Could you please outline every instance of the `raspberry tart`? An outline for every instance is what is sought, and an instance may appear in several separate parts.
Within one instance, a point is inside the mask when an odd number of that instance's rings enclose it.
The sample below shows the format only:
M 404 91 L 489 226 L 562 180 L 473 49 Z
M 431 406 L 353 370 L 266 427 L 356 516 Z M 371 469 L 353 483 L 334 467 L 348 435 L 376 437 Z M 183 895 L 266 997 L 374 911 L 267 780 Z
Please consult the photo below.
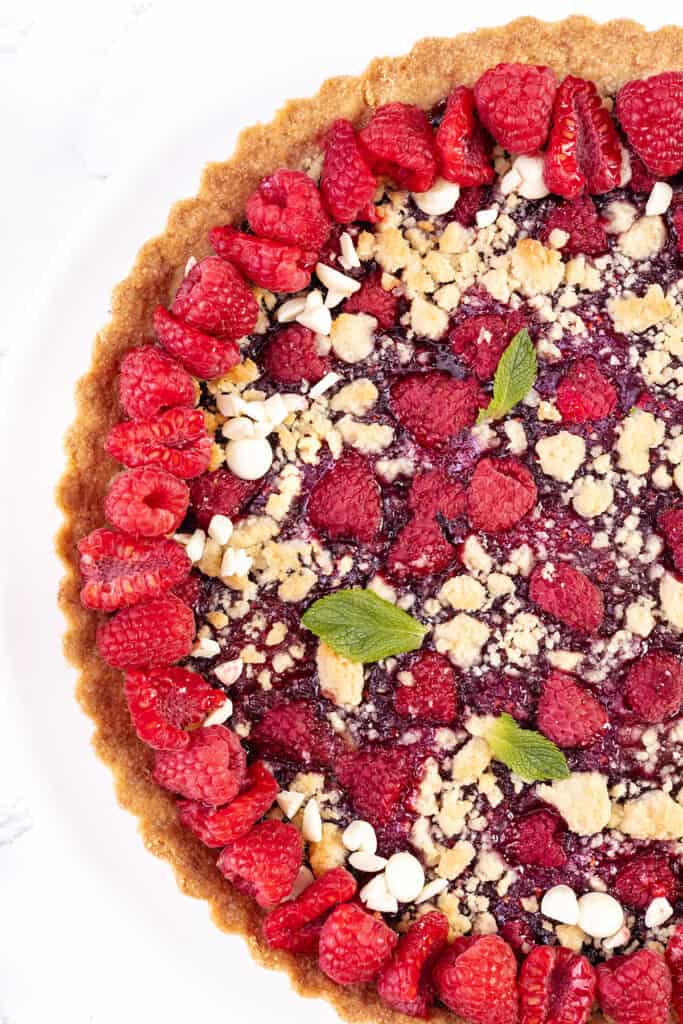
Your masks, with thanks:
M 97 724 L 95 747 L 116 774 L 119 800 L 138 816 L 147 847 L 172 863 L 183 891 L 208 901 L 219 927 L 245 933 L 260 962 L 288 969 L 302 993 L 325 995 L 349 1020 L 456 1019 L 473 1024 L 579 1024 L 603 1016 L 619 1024 L 663 1024 L 683 1007 L 683 37 L 677 28 L 649 34 L 632 23 L 595 24 L 574 18 L 552 26 L 526 19 L 500 29 L 421 43 L 405 58 L 374 62 L 361 78 L 330 80 L 313 100 L 290 103 L 269 126 L 243 132 L 233 160 L 206 168 L 199 196 L 174 207 L 164 234 L 145 245 L 129 278 L 115 291 L 112 320 L 97 339 L 92 369 L 81 383 L 60 500 L 67 519 L 58 544 L 68 569 L 60 599 L 69 620 L 66 652 L 81 671 L 78 698 Z

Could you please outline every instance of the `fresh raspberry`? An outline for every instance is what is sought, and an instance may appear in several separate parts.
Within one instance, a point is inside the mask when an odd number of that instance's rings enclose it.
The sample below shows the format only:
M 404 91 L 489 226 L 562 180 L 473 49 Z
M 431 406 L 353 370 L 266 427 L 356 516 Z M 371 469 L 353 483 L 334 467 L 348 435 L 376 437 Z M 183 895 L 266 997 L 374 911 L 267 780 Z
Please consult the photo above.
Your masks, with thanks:
M 246 214 L 252 231 L 259 236 L 309 251 L 317 257 L 330 232 L 330 222 L 323 209 L 319 191 L 313 180 L 304 172 L 282 168 L 262 179 L 257 189 L 249 198 L 246 205 Z
M 490 380 L 493 376 L 503 353 L 514 336 L 525 324 L 523 316 L 517 311 L 512 311 L 505 317 L 494 314 L 483 314 L 469 317 L 461 322 L 449 335 L 449 340 L 452 350 L 475 374 L 482 381 Z
M 377 745 L 340 759 L 336 765 L 336 772 L 340 782 L 347 790 L 356 815 L 378 827 L 387 825 L 415 781 L 414 760 L 409 750 L 403 747 Z
M 529 812 L 512 823 L 504 833 L 503 840 L 506 855 L 517 864 L 536 866 L 546 868 L 558 868 L 563 866 L 567 859 L 563 844 L 564 828 L 560 818 L 550 811 L 540 809 Z
M 516 1024 L 518 999 L 516 985 L 517 963 L 511 948 L 498 935 L 488 935 L 462 941 L 456 940 L 437 962 L 433 975 L 438 997 L 451 1010 L 470 1024 Z
M 128 351 L 121 362 L 119 381 L 119 400 L 124 411 L 131 419 L 147 419 L 155 416 L 164 409 L 179 406 L 193 407 L 196 399 L 196 388 L 192 377 L 175 361 L 154 345 L 147 345 Z
M 594 969 L 586 958 L 566 948 L 546 946 L 536 946 L 525 959 L 520 971 L 519 982 L 520 1006 L 520 1024 L 586 1024 L 590 1017 L 597 991 L 597 977 Z
M 240 350 L 235 342 L 214 337 L 174 317 L 160 304 L 154 312 L 154 329 L 160 344 L 190 372 L 203 379 L 212 379 L 221 377 L 240 362 Z
M 280 329 L 273 334 L 262 354 L 262 367 L 276 382 L 288 385 L 299 385 L 304 380 L 314 383 L 321 379 L 329 370 L 329 362 L 326 357 L 318 355 L 315 336 L 308 328 L 298 324 L 291 324 Z
M 629 860 L 618 870 L 614 883 L 614 891 L 617 898 L 626 905 L 643 910 L 656 898 L 666 898 L 671 903 L 675 902 L 678 890 L 678 882 L 670 867 L 667 858 L 656 854 L 642 853 Z
M 232 519 L 240 516 L 248 502 L 259 492 L 262 481 L 250 481 L 241 479 L 224 467 L 196 478 L 190 483 L 190 507 L 200 528 L 206 529 L 214 515 L 222 515 Z
M 415 192 L 423 192 L 430 189 L 436 177 L 437 168 L 432 128 L 424 111 L 417 106 L 395 102 L 378 107 L 369 123 L 359 133 L 361 144 L 368 155 L 374 172 L 389 177 L 400 187 Z
M 398 319 L 398 297 L 389 291 L 385 291 L 381 284 L 381 271 L 377 270 L 364 279 L 359 290 L 347 299 L 344 305 L 344 313 L 365 313 L 375 317 L 380 328 L 386 330 L 396 326 Z
M 391 403 L 395 416 L 406 429 L 414 435 L 419 444 L 429 448 L 438 447 L 457 435 L 463 429 L 474 425 L 479 409 L 488 402 L 474 378 L 456 379 L 444 371 L 433 370 L 423 373 L 407 374 L 391 386 Z
M 658 521 L 659 527 L 672 553 L 674 564 L 679 571 L 683 572 L 683 507 L 669 509 L 660 514 Z
M 292 825 L 277 821 L 266 821 L 256 825 L 246 834 L 224 848 L 217 861 L 217 866 L 224 876 L 240 891 L 255 899 L 259 906 L 269 910 L 278 904 L 290 894 L 303 860 L 303 842 L 300 832 Z
M 597 966 L 599 1002 L 603 1012 L 616 1024 L 667 1024 L 672 994 L 672 982 L 666 963 L 660 955 L 649 949 L 642 949 L 625 956 L 615 956 Z
M 311 255 L 296 247 L 251 236 L 227 225 L 213 228 L 210 233 L 210 242 L 216 253 L 223 258 L 234 262 L 245 276 L 261 287 L 274 292 L 295 292 L 306 288 L 310 282 L 310 273 L 314 260 Z
M 672 979 L 673 991 L 673 1008 L 679 1019 L 683 1021 L 683 925 L 678 925 L 675 930 L 669 942 L 665 955 Z
M 421 578 L 440 572 L 450 565 L 456 554 L 455 549 L 445 536 L 437 519 L 433 516 L 415 515 L 400 532 L 392 544 L 387 556 L 386 566 L 389 573 L 398 580 Z
M 472 186 L 491 183 L 495 176 L 485 135 L 476 117 L 472 90 L 464 86 L 457 86 L 450 93 L 444 114 L 435 136 L 435 145 L 442 177 L 461 186 Z
M 125 466 L 134 467 L 150 465 L 164 469 L 175 477 L 190 478 L 203 473 L 209 464 L 212 442 L 207 432 L 204 416 L 201 411 L 178 408 L 168 410 L 149 420 L 127 421 L 116 424 L 111 430 L 105 443 L 106 452 Z
M 650 171 L 662 177 L 672 176 L 683 168 L 683 72 L 670 71 L 644 79 L 629 82 L 618 91 L 616 101 L 617 116 L 630 143 Z
M 604 605 L 602 593 L 583 573 L 564 563 L 552 564 L 548 563 L 536 566 L 531 577 L 529 591 L 530 599 L 544 611 L 574 630 L 587 633 L 595 633 L 600 627 L 604 617 Z
M 183 548 L 174 541 L 164 538 L 136 539 L 114 530 L 101 528 L 92 532 L 79 542 L 80 568 L 83 584 L 80 596 L 84 607 L 110 612 L 120 608 L 135 605 L 142 601 L 157 597 L 177 584 L 189 574 L 191 564 Z
M 121 610 L 99 627 L 97 633 L 97 644 L 102 658 L 112 667 L 122 669 L 146 669 L 167 666 L 189 655 L 192 648 L 195 632 L 194 616 L 190 608 L 175 596 L 167 595 Z
M 585 189 L 592 194 L 605 193 L 618 186 L 621 179 L 622 152 L 617 130 L 609 112 L 603 103 L 593 82 L 568 75 L 558 88 L 553 107 L 551 131 L 545 156 L 544 179 L 549 190 L 568 199 L 576 199 Z
M 200 600 L 203 594 L 204 588 L 203 584 L 210 579 L 194 569 L 182 582 L 172 589 L 172 593 L 176 596 L 184 603 L 194 610 L 198 610 Z
M 474 186 L 461 189 L 459 198 L 452 212 L 452 219 L 460 223 L 465 227 L 470 227 L 476 224 L 476 213 L 483 208 L 487 190 L 480 186 Z
M 333 122 L 326 135 L 320 189 L 324 204 L 335 221 L 346 224 L 356 221 L 367 221 L 373 223 L 378 219 L 373 200 L 377 183 L 362 153 L 352 124 L 348 120 L 338 119 Z
M 263 762 L 257 760 L 247 769 L 246 782 L 247 788 L 240 793 L 226 806 L 215 809 L 206 806 L 206 804 L 190 801 L 179 803 L 179 816 L 184 825 L 192 830 L 205 845 L 213 848 L 222 847 L 247 834 L 258 820 L 270 809 L 279 791 L 278 783 Z M 222 694 L 223 701 L 226 695 Z
M 474 529 L 489 533 L 497 533 L 509 530 L 534 508 L 537 498 L 537 488 L 532 474 L 520 461 L 512 457 L 497 458 L 483 457 L 477 464 L 467 489 L 468 517 Z
M 679 659 L 661 650 L 650 651 L 631 666 L 626 679 L 625 688 L 625 697 L 628 705 L 642 722 L 654 724 L 678 713 L 683 703 L 683 665 Z
M 475 102 L 482 122 L 498 143 L 510 152 L 516 154 L 530 154 L 542 147 L 548 135 L 552 108 L 557 86 L 554 74 L 549 67 L 509 63 L 501 63 L 485 72 L 474 85 Z
M 259 723 L 251 730 L 250 743 L 261 755 L 269 759 L 291 761 L 298 765 L 327 766 L 332 764 L 339 748 L 339 740 L 326 721 L 319 718 L 313 705 L 304 699 L 276 705 L 268 709 Z
M 466 507 L 465 491 L 461 483 L 451 478 L 444 469 L 437 468 L 420 472 L 413 480 L 408 498 L 408 508 L 418 516 L 435 516 L 439 513 L 447 519 L 453 519 L 464 514 Z
M 672 221 L 676 236 L 676 245 L 678 252 L 683 252 L 683 205 L 679 205 L 674 210 L 672 214 Z
M 563 255 L 574 256 L 579 254 L 590 255 L 600 255 L 608 250 L 608 238 L 593 201 L 589 196 L 581 196 L 572 201 L 567 201 L 552 209 L 546 219 L 541 234 L 541 240 L 547 243 L 552 232 L 557 229 L 567 233 L 569 238 L 562 248 Z
M 537 726 L 544 735 L 560 747 L 589 747 L 604 729 L 608 721 L 608 717 L 602 705 L 589 693 L 577 684 L 571 676 L 561 671 L 552 671 L 544 683 L 537 711 Z
M 179 751 L 157 751 L 153 776 L 159 785 L 186 798 L 217 806 L 227 803 L 237 796 L 244 783 L 246 775 L 246 755 L 239 738 L 235 733 L 220 724 L 190 731 L 188 745 Z
M 617 393 L 611 382 L 604 376 L 595 360 L 591 356 L 573 362 L 559 384 L 557 391 L 557 406 L 565 422 L 582 423 L 606 418 L 614 410 L 617 400 Z
M 193 266 L 179 286 L 170 311 L 177 318 L 211 335 L 230 340 L 236 340 L 252 333 L 256 325 L 259 310 L 257 302 L 251 290 L 236 269 L 227 261 L 214 257 L 207 257 Z
M 332 540 L 349 539 L 367 543 L 375 538 L 380 528 L 382 519 L 382 506 L 379 488 L 370 465 L 363 457 L 355 453 L 344 455 L 326 471 L 313 487 L 308 501 L 308 518 L 315 529 L 322 531 Z
M 139 738 L 153 748 L 159 750 L 182 750 L 190 744 L 190 734 L 185 731 L 188 727 L 201 725 L 207 716 L 225 703 L 224 691 L 212 689 L 202 677 L 182 667 L 169 667 L 146 672 L 134 671 L 126 674 L 124 690 L 134 728 Z
M 398 935 L 381 920 L 372 916 L 353 903 L 345 903 L 335 908 L 322 926 L 319 943 L 319 964 L 322 971 L 336 983 L 341 985 L 362 984 L 370 982 L 387 962 L 398 940 Z
M 657 175 L 650 172 L 637 154 L 631 149 L 627 149 L 630 166 L 630 176 L 627 186 L 629 190 L 635 193 L 649 193 L 658 179 Z
M 313 954 L 317 951 L 321 931 L 329 911 L 339 904 L 345 903 L 354 897 L 357 888 L 355 878 L 341 866 L 328 871 L 309 886 L 295 900 L 286 903 L 269 913 L 264 924 L 264 935 L 269 946 L 298 954 Z
M 142 466 L 121 472 L 113 479 L 105 501 L 105 513 L 108 520 L 121 530 L 133 536 L 156 537 L 175 532 L 184 518 L 189 504 L 189 492 L 186 484 L 163 469 L 152 466 Z
M 447 944 L 449 929 L 448 920 L 441 912 L 433 911 L 417 919 L 410 927 L 407 933 L 400 939 L 391 959 L 381 970 L 377 980 L 377 990 L 382 1000 L 394 1010 L 415 1017 L 426 1018 L 434 997 L 434 990 L 430 976 L 432 966 Z
M 448 659 L 435 652 L 424 652 L 419 654 L 404 668 L 399 672 L 399 681 L 394 693 L 394 709 L 401 716 L 439 724 L 447 724 L 454 720 L 458 711 L 458 696 L 456 674 Z M 411 678 L 405 682 L 403 674 L 408 674 Z

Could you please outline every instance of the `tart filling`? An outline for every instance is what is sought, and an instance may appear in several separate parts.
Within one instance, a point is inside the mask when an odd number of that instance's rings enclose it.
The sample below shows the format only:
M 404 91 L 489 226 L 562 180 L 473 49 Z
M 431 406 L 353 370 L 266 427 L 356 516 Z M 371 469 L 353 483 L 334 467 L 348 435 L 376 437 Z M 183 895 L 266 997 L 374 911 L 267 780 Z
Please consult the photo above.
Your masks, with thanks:
M 683 144 L 683 76 L 672 72 L 628 84 L 604 101 L 590 82 L 534 66 L 507 64 L 492 69 L 427 112 L 400 102 L 381 106 L 363 126 L 336 120 L 304 169 L 276 169 L 248 199 L 243 222 L 211 230 L 212 255 L 190 261 L 170 303 L 154 313 L 154 335 L 124 357 L 118 386 L 124 418 L 109 434 L 106 451 L 126 468 L 113 480 L 104 509 L 109 523 L 80 542 L 84 605 L 112 614 L 98 629 L 100 654 L 125 674 L 125 692 L 136 732 L 155 752 L 154 779 L 178 796 L 178 816 L 216 855 L 220 872 L 267 911 L 263 932 L 270 946 L 318 957 L 322 970 L 337 984 L 374 983 L 388 1007 L 423 1017 L 435 999 L 466 1020 L 507 1022 L 557 1019 L 533 1015 L 539 991 L 555 990 L 569 1021 L 587 1021 L 596 1000 L 619 1023 L 638 993 L 648 992 L 645 1020 L 665 1020 L 683 985 L 681 911 L 683 680 L 683 259 Z

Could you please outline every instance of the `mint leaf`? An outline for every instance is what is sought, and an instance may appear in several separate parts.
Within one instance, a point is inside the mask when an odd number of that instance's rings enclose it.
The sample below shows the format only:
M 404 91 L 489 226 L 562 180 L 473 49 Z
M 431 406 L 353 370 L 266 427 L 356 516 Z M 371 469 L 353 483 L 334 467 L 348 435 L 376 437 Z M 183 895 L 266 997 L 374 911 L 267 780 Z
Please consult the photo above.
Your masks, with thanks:
M 535 383 L 538 371 L 536 351 L 528 331 L 525 327 L 514 336 L 500 358 L 494 377 L 493 395 L 487 408 L 480 411 L 477 423 L 480 423 L 488 419 L 499 419 L 510 411 L 526 396 Z
M 302 619 L 303 625 L 323 640 L 339 654 L 355 662 L 371 663 L 393 655 L 418 649 L 421 645 L 427 629 L 423 624 L 399 608 L 369 590 L 352 589 L 337 591 L 314 602 L 305 613 Z
M 557 746 L 538 732 L 521 728 L 511 715 L 503 713 L 487 732 L 485 737 L 493 752 L 495 758 L 503 763 L 512 771 L 527 781 L 568 778 L 570 773 L 564 754 Z

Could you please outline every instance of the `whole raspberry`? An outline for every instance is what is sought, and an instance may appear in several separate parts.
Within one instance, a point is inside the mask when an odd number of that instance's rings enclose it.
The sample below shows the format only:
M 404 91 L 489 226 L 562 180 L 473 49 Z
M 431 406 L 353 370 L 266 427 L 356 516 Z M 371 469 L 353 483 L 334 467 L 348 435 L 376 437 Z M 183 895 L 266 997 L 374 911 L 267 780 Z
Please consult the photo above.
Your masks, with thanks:
M 345 903 L 335 908 L 322 926 L 319 942 L 319 964 L 322 971 L 336 983 L 341 985 L 362 984 L 372 981 L 389 958 L 398 940 L 398 935 L 382 921 L 372 916 L 353 903 Z
M 382 507 L 380 491 L 370 464 L 361 456 L 355 453 L 344 455 L 326 471 L 313 487 L 308 501 L 308 518 L 314 528 L 323 532 L 332 540 L 348 539 L 368 543 L 375 538 L 380 528 L 382 519 Z
M 670 177 L 683 168 L 683 72 L 669 71 L 645 79 L 628 82 L 617 92 L 616 105 L 617 116 L 629 141 L 648 169 L 659 176 Z
M 574 630 L 587 633 L 595 633 L 601 626 L 604 616 L 604 605 L 602 593 L 583 573 L 564 563 L 545 563 L 536 567 L 531 576 L 529 591 L 530 599 L 544 611 Z
M 170 311 L 177 318 L 203 331 L 223 339 L 236 340 L 250 334 L 255 328 L 259 311 L 257 302 L 251 290 L 236 269 L 227 261 L 214 257 L 207 257 L 193 266 L 179 286 Z
M 305 700 L 296 700 L 275 705 L 267 710 L 260 722 L 252 730 L 249 737 L 251 746 L 265 758 L 287 761 L 306 766 L 328 766 L 332 764 L 338 751 L 340 741 L 327 722 L 319 717 L 313 704 Z
M 357 817 L 368 820 L 376 827 L 383 827 L 387 825 L 412 787 L 415 780 L 414 759 L 409 750 L 403 747 L 377 745 L 368 747 L 353 754 L 340 759 L 336 765 L 336 773 L 340 782 L 347 790 Z
M 498 935 L 487 935 L 454 943 L 437 962 L 433 973 L 433 977 L 439 999 L 451 1010 L 470 1024 L 516 1024 L 518 999 L 516 985 L 517 963 L 511 948 Z
M 214 848 L 221 847 L 247 834 L 258 820 L 270 809 L 279 791 L 278 783 L 263 762 L 257 761 L 248 767 L 246 778 L 246 788 L 233 799 L 226 806 L 214 809 L 202 803 L 188 801 L 179 803 L 179 817 L 183 824 L 191 829 L 206 846 Z M 226 695 L 222 694 L 223 701 Z
M 654 650 L 638 659 L 631 667 L 626 678 L 625 689 L 626 702 L 640 720 L 647 723 L 656 724 L 673 715 L 677 714 L 683 704 L 683 665 L 680 660 L 668 653 L 660 650 Z
M 437 169 L 432 128 L 424 111 L 417 106 L 396 102 L 378 107 L 369 123 L 359 133 L 361 144 L 368 156 L 374 173 L 388 176 L 400 187 L 416 192 L 428 191 L 434 182 Z
M 537 488 L 532 474 L 520 461 L 512 457 L 497 458 L 483 457 L 477 464 L 467 489 L 468 517 L 474 529 L 489 533 L 505 532 L 515 525 L 534 508 L 537 498 Z
M 544 171 L 545 183 L 550 191 L 570 199 L 576 198 L 585 190 L 592 194 L 601 194 L 619 186 L 621 178 L 622 151 L 616 127 L 593 82 L 567 75 L 558 89 L 553 106 L 551 131 L 545 156 Z
M 309 285 L 313 256 L 297 247 L 252 236 L 227 226 L 213 228 L 210 233 L 210 243 L 218 255 L 235 263 L 242 273 L 257 285 L 270 291 L 287 293 L 302 290 Z
M 246 213 L 251 229 L 256 235 L 309 251 L 317 257 L 330 232 L 330 222 L 323 209 L 319 191 L 314 181 L 305 172 L 283 168 L 277 170 L 271 175 L 262 179 L 257 189 L 249 198 L 246 205 Z
M 224 691 L 212 689 L 202 677 L 184 668 L 170 667 L 145 672 L 133 671 L 126 674 L 124 690 L 134 728 L 139 738 L 153 748 L 159 750 L 182 750 L 190 744 L 190 736 L 186 728 L 201 725 L 209 713 L 224 705 L 225 697 Z
M 202 474 L 209 464 L 212 442 L 207 433 L 204 416 L 201 411 L 178 408 L 168 410 L 149 420 L 127 421 L 116 424 L 111 430 L 105 443 L 106 452 L 125 466 L 134 467 L 150 465 L 164 469 L 175 477 L 188 478 Z
M 119 400 L 124 411 L 131 419 L 147 419 L 155 416 L 164 409 L 179 406 L 193 407 L 196 399 L 196 388 L 194 380 L 179 364 L 155 346 L 147 345 L 128 351 L 121 362 L 119 381 Z
M 597 989 L 597 976 L 594 969 L 586 958 L 566 948 L 546 946 L 536 946 L 522 963 L 519 979 L 520 1009 L 519 1024 L 587 1024 L 592 1011 Z
M 578 685 L 572 677 L 561 671 L 552 671 L 544 682 L 537 710 L 537 726 L 543 734 L 560 747 L 585 747 L 594 742 L 608 723 L 608 716 L 601 704 L 587 691 Z
M 361 151 L 353 125 L 348 120 L 338 119 L 332 123 L 325 138 L 323 163 L 320 187 L 324 204 L 335 221 L 346 224 L 356 221 L 367 221 L 373 223 L 378 219 L 373 200 L 377 184 Z
M 306 888 L 295 900 L 286 903 L 270 912 L 264 922 L 264 935 L 269 946 L 290 951 L 297 954 L 313 954 L 317 951 L 321 930 L 328 914 L 338 904 L 345 903 L 354 897 L 357 888 L 355 878 L 341 866 L 328 871 Z
M 418 654 L 398 673 L 398 681 L 394 694 L 394 708 L 398 714 L 404 717 L 440 724 L 452 723 L 458 712 L 458 694 L 456 673 L 449 661 L 442 655 L 431 651 Z
M 224 848 L 217 861 L 217 866 L 224 876 L 240 891 L 254 898 L 260 907 L 270 909 L 283 901 L 291 892 L 303 860 L 303 841 L 299 832 L 293 825 L 277 821 L 266 821 L 256 825 L 246 834 Z
M 390 399 L 394 415 L 422 446 L 430 448 L 439 447 L 468 427 L 474 425 L 479 410 L 488 401 L 473 377 L 460 380 L 443 371 L 432 370 L 424 373 L 409 374 L 396 381 L 391 388 Z
M 503 845 L 507 857 L 517 864 L 536 866 L 546 868 L 558 868 L 563 866 L 567 859 L 563 843 L 564 828 L 561 820 L 555 813 L 542 809 L 530 812 L 519 818 L 508 827 L 503 837 Z
M 189 743 L 180 751 L 157 751 L 153 777 L 159 785 L 190 800 L 196 800 L 216 806 L 227 803 L 237 796 L 244 783 L 246 775 L 246 755 L 239 738 L 235 733 L 221 725 L 214 725 L 189 732 Z
M 304 380 L 314 384 L 331 369 L 327 358 L 318 354 L 315 336 L 308 328 L 298 324 L 291 324 L 274 332 L 264 350 L 262 356 L 262 366 L 273 380 L 286 385 L 299 385 Z
M 390 291 L 385 291 L 381 284 L 382 272 L 378 270 L 371 274 L 362 281 L 360 289 L 346 300 L 343 309 L 344 313 L 365 313 L 376 318 L 380 328 L 387 330 L 397 325 L 398 317 L 398 297 Z
M 675 930 L 669 942 L 665 955 L 672 979 L 673 993 L 673 1008 L 679 1019 L 683 1019 L 683 925 L 678 925 Z
M 452 219 L 466 227 L 471 227 L 475 225 L 476 221 L 476 213 L 483 208 L 487 191 L 482 186 L 471 186 L 473 187 L 462 188 L 460 194 L 459 198 L 452 212 Z
M 195 632 L 194 616 L 190 608 L 173 595 L 166 595 L 119 611 L 99 627 L 97 633 L 97 645 L 103 659 L 113 668 L 126 669 L 146 669 L 167 666 L 189 655 L 192 648 Z
M 512 311 L 505 317 L 494 314 L 483 314 L 469 317 L 461 322 L 449 335 L 449 340 L 452 350 L 475 374 L 482 381 L 490 380 L 493 376 L 503 353 L 514 336 L 525 324 L 523 316 L 517 311 Z
M 547 243 L 553 231 L 557 229 L 566 233 L 569 237 L 562 247 L 563 254 L 569 256 L 582 255 L 600 255 L 606 252 L 608 248 L 607 234 L 599 218 L 597 210 L 590 196 L 581 196 L 574 200 L 565 202 L 551 210 L 545 221 L 541 235 L 541 240 Z
M 152 466 L 142 466 L 119 473 L 112 481 L 105 502 L 105 515 L 112 524 L 132 536 L 155 537 L 171 533 L 177 530 L 185 516 L 189 501 L 189 492 L 186 484 L 163 469 Z
M 463 186 L 471 186 L 492 183 L 495 175 L 486 139 L 475 113 L 474 96 L 472 90 L 464 86 L 457 86 L 450 93 L 444 114 L 435 136 L 435 145 L 442 177 Z
M 164 538 L 136 539 L 114 530 L 101 527 L 79 541 L 80 570 L 83 581 L 80 597 L 84 607 L 110 612 L 160 595 L 183 580 L 189 573 L 191 564 L 183 548 L 174 541 Z
M 434 990 L 430 975 L 432 966 L 447 944 L 449 930 L 448 919 L 441 912 L 433 911 L 415 920 L 405 935 L 400 939 L 390 962 L 381 969 L 377 981 L 377 989 L 381 999 L 394 1010 L 415 1017 L 426 1018 L 434 997 Z
M 400 580 L 423 578 L 442 571 L 450 565 L 455 557 L 456 552 L 454 547 L 446 537 L 437 519 L 433 516 L 415 515 L 400 532 L 392 544 L 387 556 L 386 568 L 390 575 Z
M 599 1002 L 603 1012 L 616 1024 L 664 1024 L 668 1021 L 672 994 L 672 983 L 668 968 L 663 958 L 652 950 L 642 949 L 625 956 L 616 956 L 597 966 Z
M 668 509 L 659 515 L 658 520 L 659 527 L 671 551 L 676 569 L 683 572 L 683 507 Z
M 202 529 L 206 529 L 214 515 L 221 515 L 231 518 L 239 517 L 248 503 L 259 491 L 263 481 L 247 481 L 236 476 L 228 469 L 220 468 L 215 471 L 196 478 L 190 483 L 190 506 L 198 526 Z
M 221 377 L 240 362 L 240 350 L 234 341 L 214 337 L 189 324 L 177 319 L 161 305 L 156 308 L 154 315 L 154 330 L 161 345 L 182 364 L 185 369 L 202 379 L 212 379 Z
M 554 74 L 549 67 L 509 63 L 502 63 L 485 72 L 474 85 L 475 102 L 481 121 L 498 143 L 510 152 L 516 154 L 530 154 L 542 147 L 548 135 L 551 112 L 557 86 Z
M 423 471 L 414 477 L 408 498 L 408 507 L 418 516 L 435 516 L 439 514 L 448 519 L 453 519 L 464 514 L 466 507 L 466 497 L 464 488 L 460 482 L 453 479 L 442 469 L 437 468 Z
M 624 904 L 644 911 L 654 899 L 662 897 L 674 903 L 678 892 L 678 883 L 665 856 L 649 853 L 642 853 L 629 860 L 619 868 L 614 881 L 614 894 Z
M 574 361 L 560 383 L 557 390 L 557 405 L 564 421 L 572 423 L 581 423 L 604 419 L 614 410 L 617 400 L 617 393 L 611 382 L 604 376 L 595 360 L 591 356 Z

